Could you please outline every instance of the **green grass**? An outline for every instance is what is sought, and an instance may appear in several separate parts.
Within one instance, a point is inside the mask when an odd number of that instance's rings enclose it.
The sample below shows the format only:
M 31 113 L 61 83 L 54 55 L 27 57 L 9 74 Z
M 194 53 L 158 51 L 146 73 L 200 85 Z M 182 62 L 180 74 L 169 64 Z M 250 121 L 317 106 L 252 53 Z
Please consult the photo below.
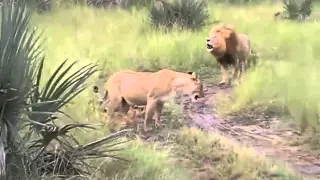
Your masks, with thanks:
M 285 166 L 281 165 L 277 165 L 271 162 L 263 156 L 259 155 L 252 149 L 242 146 L 236 145 L 226 138 L 214 133 L 206 133 L 194 128 L 183 128 L 179 133 L 176 139 L 178 144 L 182 147 L 180 154 L 182 154 L 189 159 L 193 160 L 193 164 L 200 169 L 204 169 L 207 173 L 208 178 L 225 180 L 229 179 L 254 180 L 268 179 L 297 180 L 302 178 L 295 174 Z
M 166 149 L 158 150 L 156 143 L 148 144 L 139 139 L 137 139 L 129 144 L 126 150 L 122 151 L 122 155 L 129 158 L 132 162 L 128 163 L 121 161 L 116 160 L 109 162 L 104 162 L 100 169 L 102 170 L 99 179 L 115 179 L 138 180 L 148 180 L 155 179 L 174 180 L 178 179 L 193 180 L 192 175 L 188 169 L 186 169 L 179 164 L 173 163 L 170 159 L 171 150 L 167 147 Z
M 33 24 L 44 30 L 44 34 L 47 38 L 45 52 L 47 60 L 45 66 L 46 72 L 50 73 L 66 58 L 79 61 L 79 66 L 89 63 L 98 63 L 106 74 L 122 69 L 135 69 L 142 68 L 152 70 L 167 68 L 176 70 L 204 72 L 211 73 L 217 70 L 217 63 L 205 49 L 205 40 L 212 25 L 208 25 L 200 31 L 194 32 L 173 30 L 170 34 L 154 30 L 147 22 L 147 9 L 137 10 L 133 9 L 132 12 L 118 10 L 106 11 L 81 7 L 72 7 L 68 9 L 57 9 L 53 12 L 45 15 L 34 15 L 32 20 Z M 296 22 L 282 21 L 275 22 L 272 15 L 281 9 L 281 5 L 232 6 L 218 5 L 210 5 L 209 11 L 211 15 L 211 20 L 220 20 L 226 23 L 234 24 L 238 32 L 247 33 L 252 40 L 254 48 L 260 55 L 259 64 L 255 71 L 249 73 L 245 82 L 235 90 L 235 100 L 227 113 L 238 111 L 255 104 L 267 104 L 274 99 L 280 104 L 288 104 L 297 121 L 301 122 L 301 111 L 305 106 L 309 108 L 308 117 L 309 127 L 319 127 L 317 119 L 311 119 L 319 106 L 320 94 L 318 90 L 320 86 L 318 70 L 320 51 L 320 40 L 314 36 L 320 32 L 318 23 L 310 22 L 301 24 Z M 140 160 L 134 164 L 127 167 L 128 171 L 119 173 L 122 178 L 132 176 L 133 179 L 145 179 L 165 176 L 169 179 L 186 179 L 177 175 L 176 167 L 167 166 L 167 152 L 160 152 L 152 150 L 152 148 L 140 145 L 129 148 L 127 153 Z M 90 88 L 74 100 L 74 104 L 67 107 L 67 113 L 80 122 L 95 123 L 102 121 L 101 116 L 91 109 L 88 103 L 94 97 Z M 271 165 L 266 165 L 262 160 L 257 162 L 254 158 L 248 158 L 246 154 L 243 158 L 238 157 L 235 164 L 230 165 L 225 169 L 219 166 L 218 171 L 228 174 L 235 168 L 230 175 L 239 171 L 245 171 L 244 177 L 250 177 L 250 172 L 255 177 L 259 177 L 260 169 L 256 173 L 253 165 L 258 163 L 266 171 L 272 170 L 278 172 L 278 170 L 273 170 Z M 107 127 L 101 126 L 98 131 L 91 133 L 78 133 L 82 141 L 90 141 L 109 133 Z M 210 152 L 205 152 L 209 145 L 199 152 L 198 156 L 208 156 Z M 317 19 L 320 14 L 316 6 L 313 19 Z M 249 166 L 238 168 L 239 162 L 245 162 Z M 98 73 L 92 80 L 96 80 Z M 242 156 L 243 151 L 238 152 Z M 133 176 L 137 172 L 137 177 Z

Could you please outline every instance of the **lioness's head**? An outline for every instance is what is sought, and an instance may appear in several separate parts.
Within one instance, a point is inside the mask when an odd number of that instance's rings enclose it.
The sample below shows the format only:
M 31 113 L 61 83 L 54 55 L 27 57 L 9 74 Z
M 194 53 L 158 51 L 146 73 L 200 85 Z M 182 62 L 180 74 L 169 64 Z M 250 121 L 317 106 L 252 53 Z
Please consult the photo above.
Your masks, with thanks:
M 197 100 L 200 98 L 204 97 L 203 86 L 202 82 L 200 80 L 195 72 L 190 72 L 186 73 L 180 73 L 183 75 L 179 76 L 178 76 L 174 79 L 173 84 L 177 93 L 185 94 L 191 96 L 192 100 Z
M 224 54 L 227 52 L 231 51 L 235 51 L 235 49 L 238 45 L 238 41 L 233 25 L 220 24 L 214 27 L 213 27 L 209 34 L 209 36 L 206 40 L 206 47 L 207 51 L 215 55 L 219 56 Z

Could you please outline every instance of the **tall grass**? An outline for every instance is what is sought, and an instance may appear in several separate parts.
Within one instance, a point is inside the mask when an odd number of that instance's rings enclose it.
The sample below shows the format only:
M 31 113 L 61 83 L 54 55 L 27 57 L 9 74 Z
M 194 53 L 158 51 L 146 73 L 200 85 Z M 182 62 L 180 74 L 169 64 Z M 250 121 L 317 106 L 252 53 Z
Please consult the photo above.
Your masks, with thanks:
M 199 67 L 204 63 L 211 63 L 211 57 L 204 52 L 202 40 L 204 34 L 192 33 L 187 31 L 181 32 L 175 31 L 169 34 L 159 31 L 153 30 L 148 23 L 147 14 L 147 9 L 139 10 L 133 10 L 131 13 L 126 11 L 120 10 L 102 11 L 104 10 L 91 9 L 87 7 L 76 7 L 64 10 L 59 10 L 45 16 L 41 16 L 35 15 L 34 21 L 36 25 L 45 29 L 45 32 L 48 37 L 47 48 L 48 59 L 49 57 L 54 64 L 59 57 L 68 57 L 74 59 L 80 59 L 84 62 L 98 62 L 105 65 L 105 70 L 109 72 L 116 71 L 123 68 L 137 68 L 140 66 L 153 70 L 165 67 L 177 69 L 182 67 L 184 68 Z

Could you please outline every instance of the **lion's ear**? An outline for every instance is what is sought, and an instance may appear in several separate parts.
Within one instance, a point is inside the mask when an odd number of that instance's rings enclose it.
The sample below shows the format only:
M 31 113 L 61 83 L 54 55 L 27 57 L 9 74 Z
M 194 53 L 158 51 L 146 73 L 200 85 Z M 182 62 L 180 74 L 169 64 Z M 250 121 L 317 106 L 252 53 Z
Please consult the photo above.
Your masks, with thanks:
M 224 32 L 224 37 L 229 38 L 234 38 L 231 36 L 234 36 L 235 30 L 235 26 L 231 24 L 226 24 L 225 26 L 224 24 L 224 29 L 223 34 Z
M 235 30 L 235 26 L 231 24 L 227 24 L 223 26 L 226 27 L 224 28 L 234 31 Z
M 224 29 L 222 33 L 223 33 L 223 37 L 228 38 L 230 38 L 232 35 L 233 31 L 229 29 Z

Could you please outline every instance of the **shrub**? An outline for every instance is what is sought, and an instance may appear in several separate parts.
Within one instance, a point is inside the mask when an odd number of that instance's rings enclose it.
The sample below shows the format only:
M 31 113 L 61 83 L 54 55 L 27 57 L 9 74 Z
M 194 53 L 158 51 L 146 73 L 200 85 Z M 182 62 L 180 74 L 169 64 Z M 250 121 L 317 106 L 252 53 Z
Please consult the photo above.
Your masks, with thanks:
M 171 3 L 162 0 L 156 2 L 154 6 L 151 8 L 149 17 L 151 21 L 152 25 L 158 28 L 163 27 L 167 29 L 170 29 L 176 25 L 181 28 L 191 29 L 193 30 L 201 28 L 205 25 L 205 21 L 209 18 L 209 14 L 207 10 L 207 5 L 201 0 L 175 0 Z

